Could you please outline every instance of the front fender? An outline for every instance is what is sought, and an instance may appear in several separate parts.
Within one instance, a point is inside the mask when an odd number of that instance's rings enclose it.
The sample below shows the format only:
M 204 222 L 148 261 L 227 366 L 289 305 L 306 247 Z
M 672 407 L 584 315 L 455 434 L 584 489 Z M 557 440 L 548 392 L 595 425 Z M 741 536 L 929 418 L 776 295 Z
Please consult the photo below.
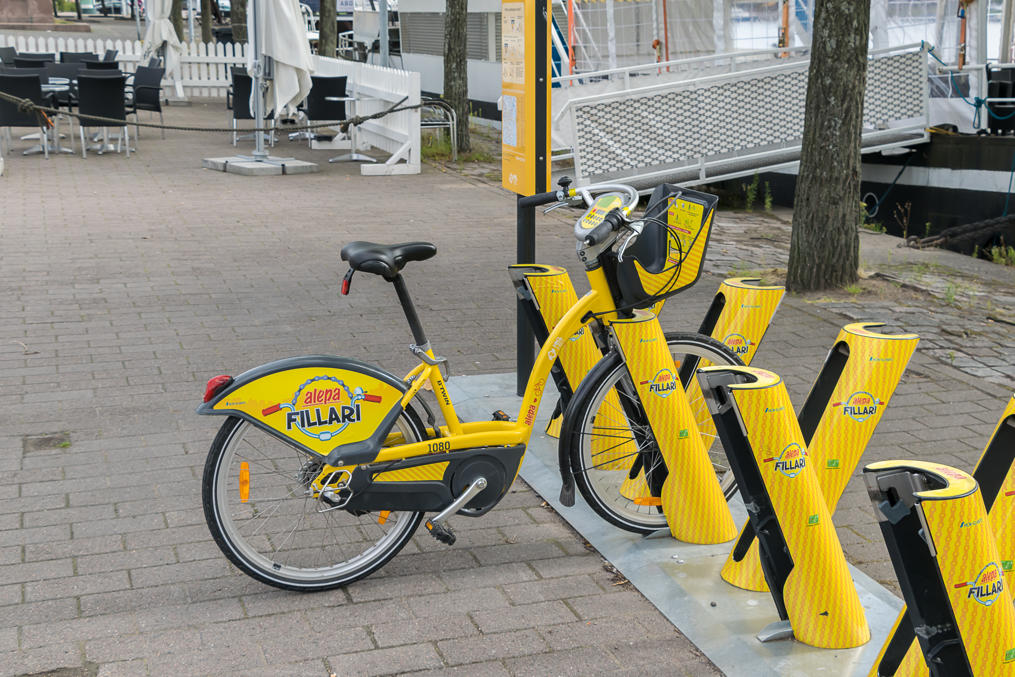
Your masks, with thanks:
M 377 367 L 354 359 L 323 355 L 313 355 L 283 359 L 262 365 L 237 376 L 231 384 L 212 399 L 197 408 L 197 414 L 238 416 L 290 443 L 325 458 L 338 447 L 356 451 L 351 454 L 342 453 L 344 464 L 371 462 L 402 410 L 401 399 L 407 387 L 403 381 Z

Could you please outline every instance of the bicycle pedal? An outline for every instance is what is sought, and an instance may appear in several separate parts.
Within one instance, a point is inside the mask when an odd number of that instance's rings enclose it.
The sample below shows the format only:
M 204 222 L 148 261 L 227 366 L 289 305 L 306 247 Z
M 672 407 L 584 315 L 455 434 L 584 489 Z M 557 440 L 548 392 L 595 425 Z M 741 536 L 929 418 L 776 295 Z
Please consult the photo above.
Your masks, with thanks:
M 492 413 L 492 420 L 498 421 L 508 422 L 512 420 L 508 414 L 501 410 L 497 410 Z
M 435 523 L 427 519 L 425 524 L 426 528 L 435 539 L 450 546 L 454 544 L 456 540 L 456 535 L 450 526 L 439 522 Z

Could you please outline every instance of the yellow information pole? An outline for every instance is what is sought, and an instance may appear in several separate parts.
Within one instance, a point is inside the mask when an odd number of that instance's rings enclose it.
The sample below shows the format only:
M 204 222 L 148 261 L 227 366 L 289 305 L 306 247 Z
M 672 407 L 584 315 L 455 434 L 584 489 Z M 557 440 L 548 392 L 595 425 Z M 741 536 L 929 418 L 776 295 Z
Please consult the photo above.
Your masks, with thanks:
M 518 195 L 516 221 L 516 264 L 530 264 L 535 262 L 535 207 L 555 201 L 555 196 L 549 192 L 550 177 L 550 31 L 547 0 L 504 0 L 502 8 L 502 186 Z M 517 305 L 517 395 L 522 396 L 535 356 L 533 329 L 520 300 Z
M 505 0 L 502 4 L 502 187 L 521 196 L 531 196 L 548 190 L 550 183 L 549 129 L 550 93 L 550 34 L 547 19 L 547 0 Z
M 1001 567 L 1006 577 L 1011 577 L 1015 560 L 1015 395 L 1009 401 L 973 473 L 973 478 L 977 481 L 997 547 Z M 929 671 L 916 637 L 915 629 L 906 607 L 904 606 L 889 637 L 869 673 L 870 677 L 915 677 L 928 675 Z M 1007 594 L 1015 599 L 1015 588 L 1009 586 Z
M 924 668 L 935 677 L 999 677 L 1015 675 L 1015 613 L 1002 562 L 978 484 L 971 475 L 948 466 L 918 461 L 899 460 L 874 463 L 864 468 L 865 479 L 907 606 L 907 616 L 915 631 L 924 660 Z

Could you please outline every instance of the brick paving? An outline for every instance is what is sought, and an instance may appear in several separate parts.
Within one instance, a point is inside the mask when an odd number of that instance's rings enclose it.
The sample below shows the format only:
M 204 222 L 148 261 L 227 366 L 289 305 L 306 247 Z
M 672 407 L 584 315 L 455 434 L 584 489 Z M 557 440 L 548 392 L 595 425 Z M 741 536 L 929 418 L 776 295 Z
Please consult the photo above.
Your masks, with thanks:
M 459 375 L 514 370 L 514 297 L 505 269 L 514 256 L 513 199 L 492 185 L 429 167 L 419 176 L 365 178 L 352 165 L 322 165 L 320 174 L 270 178 L 237 177 L 199 169 L 201 158 L 232 153 L 225 136 L 143 132 L 137 156 L 8 157 L 0 189 L 0 557 L 0 676 L 69 668 L 72 674 L 387 674 L 391 673 L 524 675 L 619 673 L 716 674 L 715 670 L 638 592 L 616 582 L 600 558 L 520 481 L 499 507 L 480 520 L 457 519 L 458 543 L 451 549 L 420 535 L 380 573 L 345 590 L 306 596 L 273 590 L 232 571 L 209 537 L 200 506 L 200 471 L 219 420 L 193 415 L 207 377 L 290 355 L 332 352 L 376 362 L 397 373 L 410 366 L 409 335 L 389 285 L 368 275 L 356 276 L 350 297 L 337 296 L 341 245 L 353 239 L 435 241 L 441 253 L 431 261 L 410 266 L 406 276 L 432 341 Z M 921 348 L 914 359 L 863 461 L 900 456 L 936 459 L 971 469 L 1012 388 L 980 379 Z M 783 375 L 798 406 L 846 316 L 840 304 L 793 296 L 785 301 L 756 361 Z M 725 273 L 757 267 L 767 251 L 780 251 L 767 220 L 724 213 L 719 225 L 757 231 L 758 237 L 717 238 L 713 263 L 698 285 L 672 303 L 663 319 L 666 328 L 695 328 Z M 893 575 L 861 483 L 852 481 L 835 517 L 849 559 L 890 587 Z M 579 278 L 569 226 L 549 216 L 538 221 L 539 260 L 567 265 Z M 166 121 L 220 125 L 229 119 L 220 102 L 167 111 Z M 285 142 L 276 153 L 322 162 L 329 154 Z M 906 330 L 905 315 L 880 306 L 870 315 Z M 34 442 L 25 436 L 69 433 L 69 444 Z

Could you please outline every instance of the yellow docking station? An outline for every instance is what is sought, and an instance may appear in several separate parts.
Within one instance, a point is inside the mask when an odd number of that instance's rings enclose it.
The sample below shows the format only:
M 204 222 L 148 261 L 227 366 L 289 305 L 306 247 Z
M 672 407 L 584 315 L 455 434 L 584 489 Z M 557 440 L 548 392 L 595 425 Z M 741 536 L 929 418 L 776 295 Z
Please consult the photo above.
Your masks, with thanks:
M 1004 575 L 1010 579 L 1015 559 L 1015 460 L 1015 395 L 1009 401 L 973 472 L 973 479 L 977 482 L 998 553 L 1000 568 Z M 891 634 L 882 649 L 870 672 L 870 677 L 913 677 L 929 675 L 930 671 L 924 657 L 908 607 L 903 607 Z M 976 672 L 975 674 L 995 674 L 994 663 L 987 662 L 987 673 Z M 1004 597 L 1010 599 L 1014 596 L 1009 579 Z M 1014 653 L 1006 663 L 1010 665 L 1015 659 Z
M 847 325 L 841 330 L 816 379 L 798 417 L 809 463 L 813 468 L 829 512 L 834 513 L 837 504 L 893 394 L 920 339 L 914 334 L 883 334 L 871 331 L 882 323 L 856 323 Z M 721 575 L 730 584 L 748 590 L 763 591 L 767 588 L 758 557 L 758 548 L 751 528 L 745 524 L 736 546 L 724 565 Z
M 758 638 L 764 640 L 787 636 L 789 630 L 798 641 L 820 648 L 848 648 L 862 645 L 870 639 L 869 628 L 807 450 L 784 383 L 776 374 L 752 367 L 710 367 L 699 372 L 702 389 L 744 499 L 759 547 L 760 566 L 782 621 L 769 626 Z
M 886 461 L 867 465 L 863 473 L 907 606 L 905 616 L 918 642 L 925 664 L 905 674 L 929 674 L 939 677 L 999 677 L 1015 674 L 1015 615 L 995 537 L 978 484 L 972 476 L 960 470 L 940 464 L 917 461 Z
M 618 345 L 627 362 L 629 371 L 668 471 L 661 493 L 661 505 L 673 538 L 690 543 L 709 544 L 729 541 L 736 536 L 736 528 L 706 449 L 695 423 L 695 419 L 678 377 L 663 333 L 653 313 L 646 311 L 635 311 L 632 318 L 616 320 L 610 325 Z

